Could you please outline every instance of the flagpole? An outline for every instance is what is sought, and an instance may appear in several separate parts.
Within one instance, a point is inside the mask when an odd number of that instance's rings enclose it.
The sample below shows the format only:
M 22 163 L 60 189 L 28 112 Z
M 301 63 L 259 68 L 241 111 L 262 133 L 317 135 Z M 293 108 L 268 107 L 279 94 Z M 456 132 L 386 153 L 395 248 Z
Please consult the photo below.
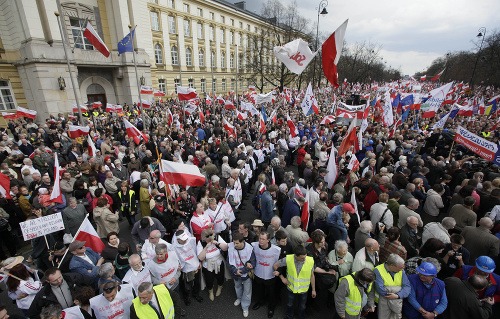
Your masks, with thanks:
M 66 46 L 66 37 L 63 30 L 62 26 L 61 17 L 63 11 L 61 5 L 60 0 L 56 0 L 57 4 L 58 11 L 54 12 L 55 15 L 58 22 L 62 43 L 63 48 L 68 68 L 68 70 L 73 89 L 74 95 L 78 110 L 79 118 L 79 122 L 86 126 L 86 122 L 82 115 L 80 103 L 77 92 L 77 88 L 76 83 L 73 76 L 69 59 L 68 50 Z
M 138 92 L 140 110 L 141 114 L 141 118 L 143 122 L 143 126 L 146 130 L 147 128 L 147 124 L 145 120 L 144 112 L 142 104 L 142 99 L 141 95 L 140 84 L 138 74 L 136 59 L 135 47 L 134 43 L 134 39 L 132 37 L 132 49 L 134 66 L 135 70 L 136 80 Z M 132 27 L 131 25 L 128 26 L 130 31 L 131 32 Z M 135 36 L 131 34 L 131 37 Z
M 236 99 L 236 107 L 238 110 L 239 106 L 239 99 L 238 90 L 239 72 L 239 57 L 238 44 L 236 44 L 236 83 L 235 87 Z
M 70 244 L 75 241 L 75 240 L 81 229 L 85 221 L 85 219 L 88 219 L 89 215 L 88 213 L 87 213 L 84 219 L 84 220 L 79 227 L 77 231 L 73 237 L 73 238 Z M 63 256 L 57 266 L 58 269 L 67 254 L 68 250 L 67 248 Z

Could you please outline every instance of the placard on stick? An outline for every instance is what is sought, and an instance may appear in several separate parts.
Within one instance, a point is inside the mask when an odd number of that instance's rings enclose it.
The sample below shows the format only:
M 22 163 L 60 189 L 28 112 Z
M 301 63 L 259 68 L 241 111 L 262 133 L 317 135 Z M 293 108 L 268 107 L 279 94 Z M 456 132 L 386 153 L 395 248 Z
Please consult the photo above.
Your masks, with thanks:
M 52 233 L 65 229 L 61 213 L 54 214 L 33 219 L 20 223 L 20 227 L 23 235 L 24 240 L 26 241 Z

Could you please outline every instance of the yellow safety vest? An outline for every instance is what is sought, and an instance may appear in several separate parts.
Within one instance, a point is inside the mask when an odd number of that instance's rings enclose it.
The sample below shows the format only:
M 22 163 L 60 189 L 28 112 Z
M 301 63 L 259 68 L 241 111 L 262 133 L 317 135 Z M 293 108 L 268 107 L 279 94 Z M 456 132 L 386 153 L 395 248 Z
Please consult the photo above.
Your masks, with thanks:
M 167 288 L 164 284 L 161 284 L 153 287 L 155 294 L 154 298 L 156 297 L 159 307 L 165 319 L 174 319 L 175 312 L 174 311 L 174 305 L 169 292 Z M 148 304 L 145 305 L 141 303 L 140 298 L 136 297 L 133 301 L 133 305 L 138 318 L 145 319 L 159 318 L 155 310 Z
M 402 287 L 403 277 L 403 271 L 400 271 L 394 275 L 394 279 L 391 275 L 385 268 L 385 264 L 380 265 L 374 268 L 378 270 L 383 280 L 385 288 L 386 287 Z
M 341 280 L 343 279 L 347 281 L 349 286 L 349 295 L 345 299 L 346 303 L 345 304 L 345 312 L 351 316 L 356 316 L 360 314 L 362 307 L 362 296 L 360 292 L 358 287 L 354 280 L 355 271 L 352 275 L 348 275 L 339 279 Z M 368 287 L 367 292 L 368 294 L 372 289 L 374 283 L 370 283 Z
M 307 256 L 299 274 L 298 275 L 295 265 L 294 256 L 295 255 L 291 254 L 286 256 L 287 276 L 288 284 L 288 288 L 292 293 L 297 294 L 306 293 L 309 288 L 312 270 L 313 270 L 314 262 L 313 257 Z
M 486 138 L 490 137 L 491 136 L 491 132 L 481 132 L 482 136 Z
M 129 210 L 130 208 L 131 206 L 132 208 L 132 198 L 135 194 L 136 193 L 132 190 L 129 190 L 130 194 L 129 199 Z M 121 202 L 122 198 L 122 192 L 121 189 L 118 193 L 118 195 L 120 199 Z M 120 210 L 122 211 L 121 207 Z

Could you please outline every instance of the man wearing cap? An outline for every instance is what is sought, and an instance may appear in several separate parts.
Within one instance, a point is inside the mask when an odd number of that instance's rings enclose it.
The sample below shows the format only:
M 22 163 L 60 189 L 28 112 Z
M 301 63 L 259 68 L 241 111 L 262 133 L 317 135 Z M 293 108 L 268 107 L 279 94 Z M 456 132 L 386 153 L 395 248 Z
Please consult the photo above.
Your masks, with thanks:
M 462 280 L 466 280 L 474 275 L 482 277 L 486 279 L 489 285 L 483 289 L 476 291 L 480 300 L 485 298 L 492 297 L 495 304 L 500 303 L 500 276 L 493 272 L 495 271 L 496 265 L 493 259 L 487 256 L 479 256 L 475 262 L 475 266 L 464 265 L 455 272 L 454 276 Z
M 105 261 L 100 255 L 92 250 L 92 249 L 85 246 L 85 241 L 74 240 L 69 246 L 68 251 L 74 255 L 70 262 L 69 267 L 71 272 L 75 272 L 80 274 L 90 279 L 96 284 L 98 279 L 98 274 L 100 267 Z
M 90 307 L 96 319 L 107 319 L 111 318 L 118 319 L 126 319 L 130 318 L 130 307 L 134 298 L 134 293 L 131 285 L 125 284 L 120 285 L 118 282 L 109 280 L 102 285 L 103 293 L 96 296 L 90 299 Z
M 201 289 L 200 284 L 200 276 L 201 274 L 200 263 L 196 253 L 197 249 L 196 239 L 183 230 L 178 230 L 176 233 L 176 242 L 173 242 L 173 246 L 179 260 L 182 272 L 181 283 L 181 288 L 184 298 L 185 305 L 189 305 L 192 297 L 199 302 L 203 302 L 203 298 L 199 294 Z
M 344 203 L 336 206 L 330 211 L 327 217 L 327 223 L 330 228 L 330 230 L 339 234 L 339 237 L 336 239 L 346 240 L 346 242 L 348 237 L 347 232 L 347 228 L 344 222 L 344 214 L 354 214 L 355 212 L 353 205 L 349 203 Z
M 403 313 L 406 318 L 411 319 L 431 319 L 436 317 L 444 312 L 448 304 L 444 282 L 441 280 L 436 278 L 438 271 L 432 263 L 426 262 L 422 262 L 416 269 L 417 274 L 412 274 L 408 276 L 412 289 L 408 298 L 404 300 L 403 307 Z

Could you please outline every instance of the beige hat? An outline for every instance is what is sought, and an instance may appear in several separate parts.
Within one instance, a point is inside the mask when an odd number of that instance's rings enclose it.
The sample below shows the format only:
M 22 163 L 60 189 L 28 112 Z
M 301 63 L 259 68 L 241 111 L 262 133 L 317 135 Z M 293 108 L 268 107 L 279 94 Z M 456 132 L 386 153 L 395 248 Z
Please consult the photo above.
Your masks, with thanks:
M 263 222 L 259 219 L 255 219 L 251 225 L 253 226 L 264 227 L 264 226 Z
M 24 259 L 24 257 L 22 256 L 17 256 L 15 257 L 11 257 L 4 260 L 1 264 L 4 268 L 4 269 L 9 270 L 11 269 L 18 264 L 22 263 Z

